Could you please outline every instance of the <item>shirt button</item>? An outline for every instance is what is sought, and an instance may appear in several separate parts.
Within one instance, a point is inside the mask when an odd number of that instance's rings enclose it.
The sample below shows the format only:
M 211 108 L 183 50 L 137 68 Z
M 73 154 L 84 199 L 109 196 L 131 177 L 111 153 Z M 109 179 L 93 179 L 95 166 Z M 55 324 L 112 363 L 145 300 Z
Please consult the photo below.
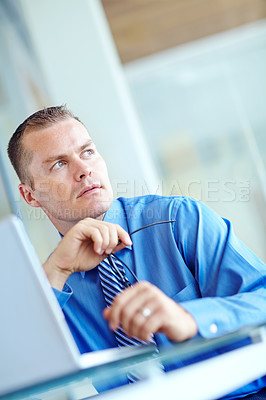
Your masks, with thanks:
M 217 325 L 214 323 L 210 325 L 209 329 L 212 334 L 213 334 L 217 333 L 218 329 Z

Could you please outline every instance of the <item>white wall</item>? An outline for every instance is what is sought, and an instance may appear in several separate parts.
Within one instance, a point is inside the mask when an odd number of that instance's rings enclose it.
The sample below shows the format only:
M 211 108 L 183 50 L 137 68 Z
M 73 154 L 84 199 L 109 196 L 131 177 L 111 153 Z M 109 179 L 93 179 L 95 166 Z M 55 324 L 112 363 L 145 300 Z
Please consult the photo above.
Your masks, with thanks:
M 21 3 L 35 51 L 43 72 L 46 86 L 50 94 L 50 103 L 54 105 L 65 103 L 76 113 L 87 126 L 100 151 L 106 159 L 115 191 L 117 182 L 121 182 L 146 179 L 152 187 L 156 184 L 157 177 L 154 165 L 146 146 L 125 80 L 124 75 L 100 1 L 96 0 L 56 0 L 22 0 Z M 132 185 L 127 185 L 127 196 L 133 195 Z
M 27 54 L 22 64 L 15 56 L 10 61 L 16 71 L 9 73 L 10 80 L 14 82 L 18 74 L 17 96 L 11 99 L 10 107 L 13 107 L 14 125 L 10 130 L 10 134 L 23 119 L 40 108 L 65 103 L 84 122 L 106 161 L 115 196 L 130 196 L 141 194 L 142 186 L 137 183 L 148 182 L 150 192 L 157 189 L 157 173 L 144 139 L 131 99 L 117 52 L 113 42 L 101 3 L 97 0 L 21 0 L 16 3 L 18 13 L 23 17 L 25 23 L 28 43 L 31 50 L 28 55 L 23 43 L 17 47 Z M 25 206 L 22 211 L 28 232 L 42 262 L 53 249 L 60 237 L 41 210 Z M 30 62 L 37 65 L 40 87 L 30 75 L 31 68 L 27 68 L 28 57 Z M 15 117 L 19 115 L 19 122 Z
M 265 171 L 266 161 L 266 116 L 265 112 L 266 96 L 266 20 L 257 22 L 161 52 L 125 65 L 125 71 L 147 139 L 161 169 L 160 173 L 164 183 L 164 194 L 180 194 L 193 196 L 207 204 L 222 216 L 231 220 L 238 236 L 262 259 L 266 261 L 266 175 Z

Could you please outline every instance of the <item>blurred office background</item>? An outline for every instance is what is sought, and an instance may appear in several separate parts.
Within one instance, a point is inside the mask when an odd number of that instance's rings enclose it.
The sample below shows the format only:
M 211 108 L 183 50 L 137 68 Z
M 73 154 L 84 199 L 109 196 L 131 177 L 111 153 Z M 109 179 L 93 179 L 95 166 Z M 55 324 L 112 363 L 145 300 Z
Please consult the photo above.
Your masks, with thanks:
M 84 121 L 108 165 L 115 196 L 129 196 L 155 193 L 169 195 L 189 195 L 203 201 L 222 216 L 231 220 L 238 235 L 259 257 L 266 261 L 266 183 L 265 174 L 266 152 L 266 0 L 102 0 L 0 0 L 0 157 L 1 166 L 0 189 L 0 218 L 14 210 L 22 218 L 42 262 L 58 241 L 58 234 L 40 210 L 26 206 L 20 198 L 17 189 L 18 181 L 6 157 L 6 146 L 13 131 L 28 115 L 43 107 L 65 103 Z

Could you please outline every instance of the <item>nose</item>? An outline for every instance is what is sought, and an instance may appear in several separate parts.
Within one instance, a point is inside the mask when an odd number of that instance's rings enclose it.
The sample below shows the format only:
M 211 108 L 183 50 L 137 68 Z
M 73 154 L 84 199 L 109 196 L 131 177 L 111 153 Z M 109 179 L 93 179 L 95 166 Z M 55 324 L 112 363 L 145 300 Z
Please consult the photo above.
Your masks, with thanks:
M 74 175 L 75 173 L 75 178 L 77 181 L 81 181 L 85 179 L 86 177 L 91 176 L 92 172 L 91 167 L 89 164 L 88 160 L 84 161 L 78 158 L 75 163 L 75 170 Z

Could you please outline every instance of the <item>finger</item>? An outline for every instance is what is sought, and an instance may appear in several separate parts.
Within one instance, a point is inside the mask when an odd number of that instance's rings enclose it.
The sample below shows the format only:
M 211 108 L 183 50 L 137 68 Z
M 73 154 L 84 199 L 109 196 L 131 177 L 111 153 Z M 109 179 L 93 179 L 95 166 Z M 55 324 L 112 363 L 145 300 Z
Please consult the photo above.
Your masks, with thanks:
M 118 239 L 126 246 L 131 246 L 132 244 L 132 243 L 131 239 L 129 235 L 120 225 L 116 224 L 115 224 L 117 231 L 118 235 Z
M 136 312 L 133 317 L 131 321 L 132 321 L 132 326 L 126 333 L 128 336 L 137 338 L 140 340 L 150 342 L 152 338 L 152 334 L 146 334 L 146 330 L 144 335 L 143 332 L 143 327 L 146 321 L 141 312 Z
M 127 245 L 131 245 L 132 243 L 130 238 L 128 234 L 122 227 L 117 224 L 108 223 L 102 222 L 97 222 L 98 224 L 98 228 L 100 231 L 103 239 L 102 244 L 101 250 L 107 254 L 111 254 L 112 252 L 117 251 L 121 249 Z
M 150 333 L 148 334 L 152 333 L 148 331 L 146 335 L 145 325 L 146 325 L 148 320 L 154 313 L 156 309 L 156 299 L 152 298 L 151 299 L 147 301 L 142 303 L 141 307 L 137 309 L 135 314 L 132 317 L 127 327 L 127 334 L 131 336 L 134 336 L 139 338 L 142 333 L 144 329 L 145 331 L 144 337 L 142 334 L 141 340 L 146 340 L 150 339 L 150 335 L 147 334 Z M 146 310 L 147 308 L 150 312 L 150 316 L 146 316 L 143 314 L 143 310 Z
M 109 319 L 110 311 L 110 307 L 106 307 L 103 311 L 103 316 L 107 321 Z
M 110 224 L 108 223 L 107 227 L 109 230 L 109 241 L 106 251 L 105 249 L 105 253 L 109 255 L 110 254 L 114 251 L 113 250 L 117 245 L 119 240 L 118 237 L 118 233 L 115 225 L 114 224 Z
M 75 238 L 79 241 L 76 243 L 80 243 L 80 241 L 87 241 L 89 238 L 93 243 L 93 248 L 95 252 L 96 253 L 100 255 L 104 253 L 102 252 L 103 240 L 103 236 L 99 228 L 99 223 L 95 223 L 95 221 L 90 218 L 87 218 L 77 223 L 73 229 L 75 233 L 74 238 Z M 66 234 L 65 239 L 69 234 L 70 236 L 72 230 L 71 230 Z
M 101 248 L 102 254 L 109 248 L 110 236 L 110 227 L 107 225 L 103 223 L 102 223 L 98 225 L 98 228 L 102 236 L 102 246 Z
M 125 243 L 119 242 L 119 244 L 114 247 L 112 251 L 112 253 L 115 253 L 121 250 L 127 246 L 124 244 Z
M 154 290 L 152 285 L 150 283 L 142 281 L 137 283 L 131 287 L 123 291 L 120 295 L 115 297 L 113 302 L 109 316 L 109 322 L 110 328 L 114 330 L 117 329 L 120 324 L 124 327 L 124 323 L 128 323 L 128 318 L 127 313 L 130 317 L 134 314 L 144 301 L 147 301 L 148 297 L 150 297 Z
M 127 304 L 135 295 L 135 291 L 133 290 L 134 286 L 133 286 L 126 289 L 118 295 L 116 296 L 115 297 L 109 311 L 108 317 L 110 329 L 115 330 L 119 327 L 121 319 L 121 311 Z
M 142 313 L 143 309 L 145 308 L 147 304 L 150 305 L 149 309 L 153 309 L 152 305 L 154 296 L 153 291 L 147 290 L 141 290 L 131 298 L 120 312 L 120 322 L 123 328 L 129 335 L 133 336 L 136 329 L 136 324 L 145 322 L 145 318 Z M 141 316 L 141 318 L 138 317 Z
M 138 325 L 135 326 L 135 329 L 133 335 L 141 340 L 147 341 L 150 341 L 152 336 L 157 332 L 160 331 L 161 328 L 164 324 L 165 319 L 165 315 L 161 312 L 160 311 L 155 309 L 152 313 L 148 318 L 143 318 L 143 322 Z
M 109 241 L 110 243 L 109 234 L 109 230 L 107 227 L 101 226 L 99 230 L 99 226 L 95 227 L 90 226 L 87 231 L 88 232 L 84 231 L 84 232 L 93 243 L 93 248 L 95 252 L 96 253 L 101 256 L 103 255 L 106 249 L 106 247 L 110 247 Z M 101 258 L 102 259 L 106 258 L 105 257 L 105 256 Z
M 102 249 L 103 243 L 103 238 L 101 232 L 100 233 L 99 229 L 90 227 L 89 236 L 93 243 L 93 248 L 96 253 L 100 255 L 104 254 L 103 253 Z
M 114 229 L 111 226 L 115 224 L 106 223 L 101 221 L 92 220 L 91 218 L 86 218 L 81 222 L 77 225 L 81 230 L 83 235 L 91 239 L 94 243 L 94 251 L 101 255 L 105 252 L 105 250 L 111 247 L 110 242 L 110 231 Z M 113 235 L 113 243 L 116 244 L 118 240 L 114 232 Z
M 120 250 L 126 246 L 132 244 L 131 240 L 128 234 L 120 225 L 116 224 L 108 223 L 101 221 L 97 221 L 90 218 L 85 218 L 76 225 L 75 230 L 76 238 L 80 240 L 84 240 L 86 238 L 91 238 L 95 242 L 94 251 L 101 255 L 107 250 L 108 250 L 107 254 L 109 254 L 113 251 L 115 252 Z M 102 238 L 100 241 L 99 234 L 95 233 L 95 229 L 98 229 Z

